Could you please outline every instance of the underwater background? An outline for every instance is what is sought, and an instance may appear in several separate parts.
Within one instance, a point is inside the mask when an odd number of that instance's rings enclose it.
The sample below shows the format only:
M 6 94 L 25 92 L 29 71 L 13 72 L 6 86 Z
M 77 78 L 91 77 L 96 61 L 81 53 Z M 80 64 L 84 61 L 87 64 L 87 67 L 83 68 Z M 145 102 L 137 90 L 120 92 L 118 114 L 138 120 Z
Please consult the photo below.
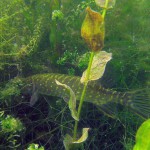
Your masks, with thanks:
M 24 83 L 18 78 L 25 78 L 34 75 L 44 73 L 53 73 L 68 74 L 72 76 L 82 76 L 82 72 L 87 68 L 89 56 L 89 48 L 85 42 L 81 37 L 81 27 L 86 14 L 85 9 L 89 6 L 94 10 L 99 12 L 103 11 L 96 5 L 94 0 L 12 0 L 1 0 L 0 37 L 0 123 L 0 149 L 11 149 L 15 150 L 34 149 L 35 144 L 39 144 L 39 149 L 52 150 L 64 150 L 63 138 L 66 132 L 71 132 L 74 124 L 74 120 L 71 116 L 67 105 L 62 98 L 52 96 L 40 95 L 36 104 L 32 108 L 29 104 L 31 95 L 23 92 L 20 87 Z M 107 65 L 104 75 L 100 81 L 105 88 L 112 89 L 123 92 L 142 89 L 150 86 L 150 26 L 150 0 L 117 0 L 113 9 L 108 10 L 105 19 L 105 37 L 103 50 L 112 53 L 112 59 Z M 79 125 L 80 130 L 84 127 L 90 127 L 88 139 L 84 143 L 84 149 L 89 150 L 132 150 L 135 143 L 135 139 L 136 131 L 144 120 L 125 107 L 117 105 L 118 111 L 115 119 L 102 113 L 93 105 L 85 102 L 82 109 L 81 119 Z

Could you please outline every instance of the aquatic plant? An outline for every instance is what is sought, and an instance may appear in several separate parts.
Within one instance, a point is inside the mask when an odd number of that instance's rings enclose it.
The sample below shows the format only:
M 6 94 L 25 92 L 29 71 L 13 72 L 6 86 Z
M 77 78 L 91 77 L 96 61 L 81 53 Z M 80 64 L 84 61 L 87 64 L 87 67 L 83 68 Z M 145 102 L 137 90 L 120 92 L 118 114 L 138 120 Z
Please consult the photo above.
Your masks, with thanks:
M 150 119 L 149 119 L 145 121 L 139 128 L 136 134 L 136 143 L 133 149 L 134 150 L 138 150 L 142 149 L 145 150 L 149 150 L 150 148 L 150 142 L 149 138 L 150 132 Z
M 38 48 L 44 29 L 45 24 L 44 24 L 46 17 L 42 17 L 46 14 L 42 11 L 41 12 L 38 16 L 34 13 L 41 10 L 44 10 L 39 7 L 44 7 L 44 3 L 43 2 L 41 6 L 41 1 L 37 1 L 39 2 L 35 6 L 39 9 L 34 9 L 25 3 L 21 0 L 16 0 L 14 1 L 3 1 L 1 2 L 3 10 L 2 11 L 2 18 L 0 19 L 1 27 L 3 31 L 1 35 L 1 42 L 0 46 L 1 50 L 0 55 L 0 66 L 1 70 L 3 70 L 8 67 L 13 68 L 14 72 L 18 72 L 18 74 L 19 74 L 23 73 L 21 72 L 23 65 L 23 60 L 28 61 L 24 59 L 28 56 L 28 58 L 36 52 Z M 22 64 L 19 62 L 22 61 Z
M 102 15 L 98 13 L 93 11 L 88 7 L 87 8 L 87 14 L 82 26 L 81 31 L 81 35 L 85 40 L 91 50 L 88 67 L 86 71 L 83 74 L 81 79 L 81 83 L 84 83 L 83 92 L 82 92 L 78 108 L 76 111 L 76 98 L 74 93 L 70 87 L 57 81 L 56 79 L 57 84 L 64 87 L 69 91 L 70 95 L 70 99 L 68 103 L 71 113 L 72 117 L 75 119 L 75 123 L 74 128 L 73 137 L 67 134 L 65 137 L 64 141 L 65 149 L 68 150 L 74 148 L 72 147 L 76 147 L 75 144 L 79 144 L 79 145 L 86 140 L 88 136 L 88 132 L 89 128 L 83 128 L 82 136 L 77 140 L 77 135 L 78 123 L 80 116 L 81 111 L 88 83 L 91 80 L 96 80 L 102 77 L 107 63 L 111 58 L 111 55 L 107 53 L 100 59 L 100 57 L 98 57 L 102 55 L 101 49 L 102 51 L 104 40 L 104 34 L 105 36 L 104 27 L 104 20 L 106 12 L 109 2 L 110 1 L 106 0 L 104 5 L 105 7 Z M 104 64 L 102 65 L 100 67 L 100 64 Z
M 23 126 L 19 119 L 14 118 L 8 115 L 4 120 L 1 120 L 1 124 L 2 132 L 9 133 L 10 132 L 15 133 L 15 132 L 23 130 Z
M 44 150 L 44 147 L 42 145 L 40 148 L 38 144 L 31 143 L 33 144 L 30 144 L 28 148 L 26 149 L 29 150 Z
M 62 20 L 64 17 L 63 13 L 59 10 L 54 10 L 52 13 L 52 21 L 53 21 L 56 20 L 54 21 L 58 20 Z
M 18 138 L 20 138 L 20 137 L 25 130 L 25 128 L 21 121 L 17 118 L 13 117 L 9 115 L 5 116 L 4 114 L 5 113 L 1 111 L 0 114 L 0 129 L 1 127 L 0 134 L 0 140 L 1 144 L 0 147 L 2 150 L 5 146 L 5 148 L 13 149 L 17 149 L 20 145 Z
M 147 26 L 150 22 L 150 21 L 146 19 L 149 13 L 148 8 L 150 4 L 147 0 L 141 1 L 136 0 L 131 2 L 129 1 L 118 1 L 114 10 L 113 8 L 111 12 L 107 14 L 107 18 L 106 28 L 106 32 L 105 45 L 105 49 L 109 49 L 113 54 L 113 58 L 114 58 L 111 62 L 112 66 L 115 66 L 114 76 L 113 80 L 115 80 L 117 85 L 115 86 L 117 87 L 133 89 L 137 87 L 144 86 L 146 80 L 147 81 L 148 80 L 149 72 L 148 70 L 150 69 L 148 66 L 149 62 L 148 57 L 150 57 L 149 48 L 147 41 L 148 42 L 149 35 L 146 34 L 146 32 L 149 32 L 149 28 Z M 120 11 L 121 6 L 126 6 L 121 10 Z M 143 16 L 145 17 L 140 17 Z
M 1 89 L 0 94 L 0 100 L 3 101 L 4 99 L 7 104 L 11 102 L 11 96 L 16 95 L 16 96 L 20 94 L 20 86 L 24 85 L 23 84 L 22 82 L 19 78 L 15 78 L 17 79 L 12 80 L 5 85 L 5 88 Z
M 63 38 L 60 35 L 60 41 L 56 50 L 50 47 L 52 43 L 49 38 L 52 21 L 52 4 L 53 0 L 23 0 L 16 0 L 12 1 L 6 0 L 2 0 L 2 17 L 0 20 L 2 30 L 0 46 L 1 50 L 0 55 L 0 90 L 1 110 L 6 110 L 7 114 L 21 118 L 27 128 L 26 135 L 21 138 L 16 138 L 18 142 L 22 145 L 24 149 L 33 141 L 42 145 L 46 148 L 63 149 L 63 144 L 61 136 L 67 133 L 71 135 L 73 127 L 74 120 L 70 117 L 69 112 L 65 103 L 55 97 L 41 96 L 35 107 L 28 107 L 29 96 L 25 94 L 19 97 L 20 90 L 18 85 L 9 82 L 9 80 L 18 75 L 25 76 L 38 73 L 48 72 L 69 73 L 75 75 L 80 75 L 87 67 L 90 53 L 86 51 L 91 50 L 80 37 L 80 28 L 85 15 L 85 8 L 88 6 L 97 11 L 102 13 L 102 9 L 95 5 L 93 0 L 80 1 L 80 0 L 73 1 L 69 0 L 62 1 L 63 5 L 59 5 L 53 10 L 60 10 L 63 14 L 63 18 L 57 21 L 59 30 Z M 105 34 L 105 44 L 103 50 L 113 53 L 113 58 L 107 66 L 103 82 L 106 82 L 105 86 L 116 89 L 120 91 L 125 91 L 131 89 L 139 89 L 149 85 L 149 59 L 150 55 L 149 50 L 149 23 L 149 0 L 139 1 L 140 0 L 128 1 L 121 0 L 116 3 L 115 9 L 109 9 L 105 22 L 106 29 Z M 119 118 L 115 120 L 102 115 L 93 105 L 89 105 L 85 103 L 82 107 L 83 111 L 80 121 L 78 130 L 81 136 L 81 129 L 89 126 L 93 129 L 89 132 L 90 136 L 83 145 L 88 149 L 131 149 L 134 144 L 134 136 L 139 124 L 139 118 L 134 116 L 125 109 L 119 107 Z M 3 146 L 9 145 L 5 139 Z M 52 103 L 45 104 L 45 100 Z M 7 106 L 3 105 L 3 102 L 6 102 Z M 116 138 L 116 132 L 118 135 Z

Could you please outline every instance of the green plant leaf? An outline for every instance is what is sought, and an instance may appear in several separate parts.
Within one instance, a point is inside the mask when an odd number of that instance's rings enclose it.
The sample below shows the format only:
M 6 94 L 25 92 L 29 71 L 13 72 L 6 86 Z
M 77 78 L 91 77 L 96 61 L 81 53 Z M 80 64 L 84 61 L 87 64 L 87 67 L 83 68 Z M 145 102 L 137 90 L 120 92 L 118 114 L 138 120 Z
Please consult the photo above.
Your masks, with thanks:
M 107 0 L 95 0 L 95 3 L 100 7 L 105 8 L 105 5 Z M 109 8 L 113 8 L 115 4 L 116 0 L 108 0 L 107 10 Z
M 62 10 L 54 10 L 52 13 L 52 20 L 62 20 L 64 18 L 64 14 L 60 11 Z
M 136 143 L 133 150 L 150 150 L 150 119 L 149 119 L 145 121 L 140 127 L 137 132 L 136 137 Z
M 68 90 L 70 94 L 70 98 L 68 103 L 69 107 L 69 108 L 71 112 L 72 117 L 76 120 L 79 121 L 79 118 L 77 117 L 76 104 L 76 97 L 74 92 L 73 91 L 68 85 L 60 83 L 59 81 L 55 80 L 56 84 L 62 86 Z
M 1 118 L 4 114 L 4 111 L 0 111 L 0 116 Z
M 43 146 L 41 147 L 40 148 L 38 144 L 31 143 L 33 144 L 30 144 L 27 150 L 44 150 L 44 147 Z
M 101 52 L 96 53 L 93 59 L 92 65 L 91 67 L 89 79 L 86 78 L 87 69 L 83 72 L 82 76 L 80 82 L 81 80 L 81 84 L 82 83 L 92 80 L 96 80 L 102 77 L 104 73 L 107 62 L 111 60 L 112 56 L 112 54 L 110 53 L 108 53 L 104 51 L 99 51 Z
M 73 139 L 69 134 L 66 134 L 63 142 L 65 149 L 66 150 L 70 150 Z
M 83 146 L 82 145 L 81 143 L 85 141 L 86 141 L 87 137 L 88 139 L 88 134 L 89 128 L 83 128 L 82 135 L 78 140 L 73 142 L 73 138 L 68 134 L 65 135 L 63 143 L 65 148 L 65 150 L 75 150 Z
M 15 118 L 9 115 L 7 115 L 7 117 L 1 121 L 1 128 L 3 132 L 8 133 L 12 132 L 13 133 L 19 132 L 24 130 L 24 127 L 21 121 L 17 118 Z
M 88 137 L 88 132 L 90 128 L 83 128 L 82 135 L 78 140 L 73 142 L 74 143 L 81 143 L 85 141 L 86 141 L 86 140 Z

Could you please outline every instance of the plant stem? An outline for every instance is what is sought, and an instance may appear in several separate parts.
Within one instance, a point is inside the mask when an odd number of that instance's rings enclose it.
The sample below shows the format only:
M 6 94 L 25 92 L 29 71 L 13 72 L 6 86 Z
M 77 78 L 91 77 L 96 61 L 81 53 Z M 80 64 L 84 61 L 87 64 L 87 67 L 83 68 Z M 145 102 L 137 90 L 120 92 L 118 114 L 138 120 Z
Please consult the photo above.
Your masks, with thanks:
M 89 79 L 91 67 L 94 55 L 94 53 L 92 50 L 90 57 L 87 71 L 86 76 L 87 81 L 85 82 L 84 86 L 80 100 L 79 106 L 78 109 L 77 117 L 80 118 L 80 115 L 82 106 L 84 99 L 84 98 L 86 91 L 87 86 Z M 73 139 L 76 140 L 77 135 L 78 121 L 75 121 L 74 130 L 73 135 Z M 110 0 L 106 0 L 102 15 L 103 18 L 105 18 L 106 13 L 109 1 Z
M 86 91 L 87 86 L 90 74 L 90 72 L 91 68 L 94 55 L 94 51 L 93 53 L 92 51 L 90 57 L 87 71 L 86 76 L 87 81 L 85 82 L 84 86 L 80 100 L 80 103 L 79 104 L 77 117 L 80 118 L 80 115 L 82 106 L 84 99 L 84 98 Z M 73 135 L 74 133 L 73 138 L 75 140 L 77 135 L 78 121 L 75 121 L 74 131 Z
M 109 1 L 110 0 L 106 0 L 104 8 L 102 14 L 103 18 L 105 18 L 106 13 Z

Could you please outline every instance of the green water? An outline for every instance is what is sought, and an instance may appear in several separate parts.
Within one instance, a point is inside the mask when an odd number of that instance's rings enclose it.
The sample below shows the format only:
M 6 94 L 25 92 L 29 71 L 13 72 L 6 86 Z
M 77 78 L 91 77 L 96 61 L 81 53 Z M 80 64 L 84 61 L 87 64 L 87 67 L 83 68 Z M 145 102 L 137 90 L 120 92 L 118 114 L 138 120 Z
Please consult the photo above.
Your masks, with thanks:
M 0 123 L 10 115 L 3 125 L 0 124 L 0 149 L 26 149 L 32 143 L 36 143 L 48 150 L 64 149 L 63 142 L 63 136 L 67 133 L 72 133 L 74 123 L 67 105 L 63 100 L 57 97 L 39 95 L 37 104 L 33 107 L 29 107 L 30 95 L 20 93 L 20 87 L 24 86 L 19 80 L 11 81 L 15 77 L 19 77 L 23 78 L 32 75 L 43 73 L 57 73 L 82 76 L 82 73 L 87 67 L 90 49 L 82 38 L 80 32 L 82 24 L 86 14 L 85 10 L 87 6 L 100 13 L 103 11 L 95 4 L 94 0 L 39 0 L 1 0 L 0 36 L 0 112 Z M 142 89 L 150 86 L 150 31 L 150 0 L 116 0 L 115 8 L 107 10 L 105 18 L 105 37 L 103 50 L 112 54 L 113 58 L 107 65 L 104 75 L 100 82 L 106 88 L 110 88 L 122 92 Z M 134 114 L 129 110 L 119 105 L 117 118 L 113 119 L 103 114 L 92 104 L 85 103 L 83 106 L 82 116 L 79 125 L 79 131 L 84 127 L 90 127 L 89 137 L 84 144 L 85 150 L 129 150 L 133 148 L 136 132 L 143 120 Z

